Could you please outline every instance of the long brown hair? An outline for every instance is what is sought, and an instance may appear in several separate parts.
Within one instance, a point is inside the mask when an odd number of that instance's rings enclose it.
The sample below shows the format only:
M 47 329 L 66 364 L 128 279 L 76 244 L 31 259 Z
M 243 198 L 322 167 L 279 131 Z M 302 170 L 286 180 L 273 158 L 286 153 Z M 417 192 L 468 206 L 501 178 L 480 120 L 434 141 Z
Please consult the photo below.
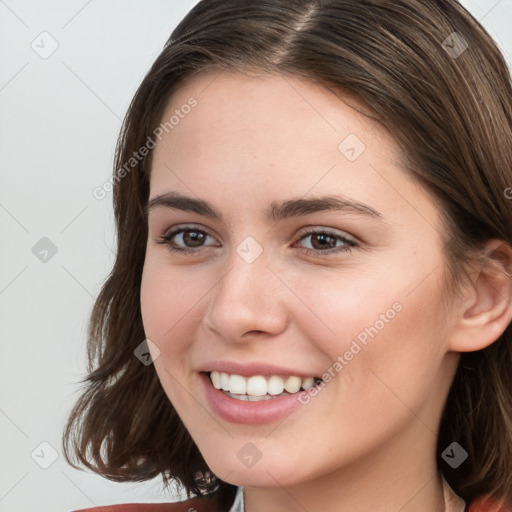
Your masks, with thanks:
M 454 0 L 202 0 L 179 24 L 142 82 L 131 102 L 118 140 L 113 179 L 113 196 L 117 235 L 116 262 L 93 307 L 88 334 L 89 369 L 82 394 L 70 415 L 63 441 L 65 457 L 73 465 L 78 462 L 114 481 L 138 481 L 161 475 L 166 483 L 176 479 L 192 494 L 215 490 L 228 502 L 235 488 L 209 474 L 207 465 L 161 387 L 154 367 L 142 364 L 133 354 L 145 337 L 141 319 L 139 292 L 147 237 L 147 220 L 143 211 L 148 199 L 151 154 L 126 167 L 133 154 L 149 143 L 173 93 L 196 73 L 206 70 L 280 73 L 303 77 L 356 99 L 392 134 L 404 152 L 407 170 L 424 185 L 442 210 L 447 228 L 445 244 L 446 260 L 454 283 L 458 282 L 470 254 L 477 254 L 482 242 L 495 237 L 512 245 L 512 202 L 505 193 L 512 184 L 512 92 L 510 74 L 497 45 L 473 17 Z M 512 504 L 512 333 L 510 324 L 502 336 L 485 350 L 462 354 L 441 422 L 438 449 L 438 465 L 455 491 L 468 501 L 485 493 Z M 452 470 L 439 455 L 454 440 L 469 453 L 468 460 L 456 470 Z

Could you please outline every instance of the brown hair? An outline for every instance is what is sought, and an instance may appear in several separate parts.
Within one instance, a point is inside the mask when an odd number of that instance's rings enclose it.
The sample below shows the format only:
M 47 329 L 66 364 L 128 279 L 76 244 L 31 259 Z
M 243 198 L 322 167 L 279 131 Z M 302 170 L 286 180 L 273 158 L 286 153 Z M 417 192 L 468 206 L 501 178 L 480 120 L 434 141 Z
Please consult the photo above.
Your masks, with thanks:
M 65 457 L 73 465 L 72 452 L 80 463 L 114 481 L 140 481 L 161 475 L 166 483 L 175 478 L 192 494 L 215 490 L 227 503 L 233 496 L 234 487 L 208 474 L 208 467 L 164 392 L 153 366 L 144 366 L 133 354 L 145 337 L 141 319 L 139 292 L 147 237 L 147 220 L 143 211 L 148 199 L 151 153 L 128 172 L 121 173 L 123 166 L 152 136 L 173 93 L 195 74 L 208 69 L 284 73 L 306 78 L 356 99 L 393 135 L 405 154 L 406 167 L 436 199 L 446 221 L 446 260 L 456 283 L 468 258 L 488 239 L 497 238 L 512 244 L 512 201 L 504 196 L 512 182 L 512 91 L 509 71 L 495 43 L 473 17 L 454 0 L 202 0 L 179 24 L 139 87 L 125 117 L 116 152 L 113 195 L 117 234 L 117 259 L 93 307 L 88 334 L 89 371 L 84 390 L 69 418 L 63 441 Z M 438 464 L 450 484 L 467 501 L 487 493 L 512 505 L 512 335 L 510 324 L 502 336 L 485 350 L 462 354 L 441 422 L 438 449 Z M 453 471 L 439 455 L 452 441 L 457 441 L 470 455 L 459 469 Z

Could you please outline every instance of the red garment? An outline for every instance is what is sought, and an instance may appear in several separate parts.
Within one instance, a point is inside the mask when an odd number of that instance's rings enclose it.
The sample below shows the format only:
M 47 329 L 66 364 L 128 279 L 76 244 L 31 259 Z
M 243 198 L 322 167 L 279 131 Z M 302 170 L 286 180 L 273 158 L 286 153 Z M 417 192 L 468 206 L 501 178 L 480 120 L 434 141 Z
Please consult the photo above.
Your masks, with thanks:
M 151 504 L 127 504 L 113 505 L 84 509 L 82 509 L 74 512 L 219 512 L 213 505 L 210 500 L 202 499 L 193 499 L 175 503 Z
M 475 500 L 471 503 L 469 507 L 468 512 L 512 512 L 512 508 L 505 506 L 494 501 L 490 498 L 482 497 Z
M 99 507 L 79 510 L 74 512 L 228 512 L 215 509 L 211 501 L 205 498 L 196 498 L 182 502 L 163 504 L 134 504 L 116 505 Z M 468 512 L 512 512 L 512 508 L 501 505 L 488 498 L 482 497 L 473 501 L 468 508 Z

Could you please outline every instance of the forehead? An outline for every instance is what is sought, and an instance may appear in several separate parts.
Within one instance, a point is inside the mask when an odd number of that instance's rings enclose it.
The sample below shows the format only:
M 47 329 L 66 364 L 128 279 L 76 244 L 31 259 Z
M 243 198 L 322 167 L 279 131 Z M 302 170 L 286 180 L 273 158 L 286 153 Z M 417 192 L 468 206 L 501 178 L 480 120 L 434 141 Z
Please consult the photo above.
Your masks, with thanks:
M 189 138 L 195 134 L 202 143 L 221 137 L 230 136 L 237 140 L 237 145 L 251 146 L 251 142 L 265 142 L 267 147 L 277 146 L 293 136 L 297 151 L 312 149 L 321 140 L 324 151 L 329 146 L 334 155 L 339 156 L 339 143 L 348 135 L 368 139 L 386 139 L 382 147 L 388 149 L 388 156 L 399 157 L 391 136 L 371 118 L 362 114 L 366 107 L 346 95 L 305 79 L 288 75 L 274 74 L 248 75 L 233 71 L 205 71 L 188 80 L 172 97 L 164 115 L 162 121 L 168 121 L 176 114 L 187 111 L 186 117 L 194 119 L 194 134 L 185 131 L 187 123 L 178 123 L 186 126 L 172 126 L 172 136 L 176 142 L 180 141 L 180 134 Z M 198 105 L 190 110 L 187 105 L 193 98 Z M 208 140 L 200 140 L 208 134 Z M 310 143 L 299 146 L 302 141 Z
M 168 130 L 155 147 L 151 175 L 151 197 L 174 189 L 183 194 L 215 199 L 213 203 L 220 208 L 240 207 L 249 208 L 254 204 L 260 210 L 272 201 L 314 194 L 337 193 L 354 198 L 380 211 L 386 216 L 390 214 L 402 215 L 404 210 L 419 210 L 420 216 L 432 216 L 432 205 L 425 190 L 403 169 L 401 154 L 393 137 L 377 122 L 363 113 L 364 107 L 338 93 L 305 79 L 282 75 L 245 75 L 234 72 L 209 71 L 201 73 L 184 84 L 173 96 L 162 117 L 162 123 L 168 123 Z
M 207 71 L 189 79 L 172 97 L 161 119 L 163 139 L 158 143 L 154 156 L 157 163 L 170 158 L 201 167 L 207 161 L 210 168 L 236 165 L 240 173 L 258 168 L 260 174 L 269 171 L 290 174 L 297 177 L 309 166 L 311 172 L 327 170 L 336 162 L 347 168 L 356 168 L 359 157 L 387 160 L 399 165 L 400 154 L 392 137 L 372 119 L 359 112 L 363 107 L 335 92 L 305 79 L 282 75 L 245 75 L 235 72 Z

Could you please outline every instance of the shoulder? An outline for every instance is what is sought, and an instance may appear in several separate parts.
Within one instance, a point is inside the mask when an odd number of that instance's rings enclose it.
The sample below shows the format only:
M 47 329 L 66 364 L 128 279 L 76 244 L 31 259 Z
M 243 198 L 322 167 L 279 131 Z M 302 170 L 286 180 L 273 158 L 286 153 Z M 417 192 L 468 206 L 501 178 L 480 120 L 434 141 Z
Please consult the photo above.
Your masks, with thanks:
M 224 511 L 220 511 L 213 501 L 205 497 L 201 498 L 195 498 L 180 502 L 172 503 L 146 504 L 121 504 L 117 505 L 103 506 L 92 508 L 77 510 L 73 512 L 226 512 Z
M 495 501 L 489 497 L 481 497 L 472 501 L 468 509 L 468 512 L 512 512 L 512 508 L 505 505 L 499 503 Z

